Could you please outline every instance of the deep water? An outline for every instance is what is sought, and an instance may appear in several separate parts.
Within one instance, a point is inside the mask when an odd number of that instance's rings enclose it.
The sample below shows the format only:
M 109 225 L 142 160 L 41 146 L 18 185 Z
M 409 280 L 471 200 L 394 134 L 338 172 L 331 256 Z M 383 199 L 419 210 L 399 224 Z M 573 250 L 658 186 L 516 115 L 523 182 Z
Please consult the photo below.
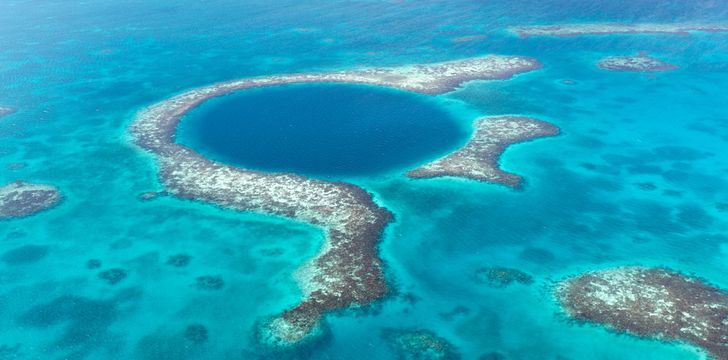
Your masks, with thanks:
M 281 86 L 248 90 L 208 101 L 187 116 L 180 125 L 176 141 L 192 148 L 209 158 L 250 169 L 277 172 L 291 172 L 316 176 L 372 175 L 388 171 L 402 171 L 452 151 L 464 143 L 469 135 L 468 118 L 460 123 L 431 97 L 394 90 L 369 86 L 313 84 Z
M 701 277 L 728 290 L 728 94 L 728 34 L 518 39 L 503 30 L 511 25 L 582 21 L 671 22 L 728 22 L 728 6 L 722 1 L 424 1 L 175 1 L 0 1 L 0 105 L 15 106 L 19 112 L 0 119 L 0 183 L 18 180 L 56 184 L 66 196 L 60 206 L 28 218 L 0 222 L 0 358 L 43 359 L 229 359 L 283 358 L 338 359 L 397 359 L 381 330 L 389 328 L 427 329 L 450 341 L 466 360 L 497 352 L 507 359 L 601 359 L 654 360 L 701 359 L 701 355 L 690 346 L 643 340 L 566 320 L 550 296 L 553 281 L 588 270 L 624 265 L 662 265 Z M 503 167 L 527 178 L 523 191 L 457 179 L 408 180 L 397 169 L 429 155 L 419 150 L 371 176 L 366 171 L 335 175 L 365 188 L 396 215 L 379 248 L 396 294 L 373 308 L 328 316 L 328 336 L 309 347 L 280 355 L 255 347 L 254 324 L 293 305 L 302 296 L 291 274 L 320 249 L 321 230 L 285 219 L 236 212 L 168 196 L 141 202 L 139 193 L 161 190 L 153 159 L 129 143 L 127 129 L 135 113 L 143 107 L 195 87 L 242 77 L 448 60 L 491 53 L 534 56 L 545 68 L 507 81 L 471 82 L 456 92 L 430 100 L 464 129 L 479 115 L 522 114 L 553 122 L 563 130 L 560 136 L 511 147 L 502 159 Z M 640 50 L 682 67 L 677 71 L 652 75 L 600 71 L 594 64 L 604 56 L 637 54 Z M 534 277 L 534 284 L 489 289 L 473 277 L 483 266 L 513 267 Z M 120 268 L 127 275 L 113 285 L 98 274 Z M 438 149 L 424 149 L 436 153 L 463 140 L 455 133 Z M 376 123 L 399 128 L 398 118 L 381 117 Z M 26 164 L 21 169 L 7 169 L 13 162 Z

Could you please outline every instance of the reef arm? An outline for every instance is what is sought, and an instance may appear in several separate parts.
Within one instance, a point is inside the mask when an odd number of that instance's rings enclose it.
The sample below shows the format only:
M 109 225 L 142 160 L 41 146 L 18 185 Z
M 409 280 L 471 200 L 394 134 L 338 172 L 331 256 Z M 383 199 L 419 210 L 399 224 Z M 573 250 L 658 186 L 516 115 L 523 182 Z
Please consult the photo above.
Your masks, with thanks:
M 601 69 L 611 71 L 651 72 L 671 71 L 679 68 L 677 65 L 671 64 L 649 56 L 645 53 L 641 53 L 636 56 L 614 56 L 605 58 L 599 61 L 596 65 Z
M 632 334 L 637 336 L 668 341 L 682 341 L 701 347 L 718 360 L 728 360 L 728 293 L 697 278 L 691 277 L 663 268 L 623 267 L 585 273 L 562 281 L 556 287 L 555 296 L 567 314 L 574 319 L 606 326 L 618 331 Z
M 406 173 L 407 177 L 419 179 L 449 176 L 466 178 L 478 181 L 496 183 L 516 188 L 520 186 L 523 180 L 521 176 L 504 171 L 499 166 L 498 160 L 505 149 L 510 145 L 538 138 L 558 135 L 559 129 L 555 126 L 546 122 L 525 117 L 504 116 L 498 117 L 481 118 L 474 123 L 475 131 L 469 142 L 457 151 Z
M 296 272 L 296 278 L 304 294 L 302 302 L 264 325 L 260 331 L 263 342 L 279 346 L 296 345 L 316 333 L 323 315 L 332 310 L 368 304 L 384 296 L 387 290 L 381 263 L 376 247 L 385 226 L 392 218 L 391 213 L 374 202 L 371 195 L 362 189 L 350 184 L 312 179 L 294 174 L 268 173 L 233 167 L 209 160 L 192 150 L 174 142 L 176 127 L 187 112 L 209 99 L 247 89 L 288 84 L 313 83 L 345 83 L 377 85 L 426 94 L 438 94 L 454 90 L 466 81 L 479 80 L 507 79 L 516 74 L 540 68 L 541 64 L 531 58 L 504 56 L 489 56 L 441 63 L 388 68 L 375 68 L 325 73 L 310 73 L 249 78 L 220 83 L 188 91 L 148 107 L 139 112 L 131 126 L 132 141 L 153 155 L 159 163 L 159 177 L 168 192 L 179 197 L 206 202 L 239 211 L 250 211 L 287 217 L 321 227 L 326 235 L 321 251 Z
M 510 31 L 523 38 L 543 36 L 558 37 L 570 37 L 588 35 L 642 34 L 662 34 L 685 35 L 691 32 L 728 32 L 728 24 L 696 24 L 684 23 L 680 24 L 658 23 L 627 24 L 617 23 L 586 23 L 584 24 L 568 24 L 550 25 L 518 26 L 509 28 Z

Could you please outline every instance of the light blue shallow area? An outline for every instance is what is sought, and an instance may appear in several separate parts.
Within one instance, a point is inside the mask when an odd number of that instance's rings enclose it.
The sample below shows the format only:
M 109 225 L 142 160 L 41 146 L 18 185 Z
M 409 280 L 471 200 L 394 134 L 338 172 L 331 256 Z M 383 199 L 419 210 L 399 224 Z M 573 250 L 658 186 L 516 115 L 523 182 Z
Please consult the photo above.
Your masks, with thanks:
M 320 229 L 283 219 L 239 213 L 167 196 L 140 202 L 139 193 L 161 190 L 153 159 L 129 143 L 127 129 L 135 113 L 143 107 L 194 87 L 249 76 L 442 61 L 491 53 L 536 56 L 545 68 L 508 81 L 472 82 L 458 91 L 432 99 L 464 126 L 478 116 L 519 113 L 555 123 L 563 135 L 509 148 L 502 160 L 503 167 L 526 177 L 524 191 L 456 179 L 410 180 L 393 170 L 371 175 L 338 175 L 372 192 L 378 202 L 395 213 L 396 220 L 387 229 L 379 249 L 395 294 L 368 311 L 345 312 L 328 317 L 329 336 L 301 352 L 271 355 L 318 359 L 396 359 L 380 333 L 387 327 L 429 329 L 449 340 L 467 360 L 495 351 L 510 359 L 698 359 L 702 356 L 692 347 L 644 340 L 565 320 L 553 300 L 550 289 L 555 280 L 584 271 L 622 265 L 662 265 L 696 275 L 728 290 L 728 212 L 720 205 L 728 202 L 728 114 L 724 105 L 728 103 L 728 34 L 519 39 L 503 30 L 510 25 L 579 21 L 686 22 L 728 22 L 726 4 L 675 1 L 555 2 L 528 1 L 358 2 L 304 1 L 247 2 L 45 1 L 6 1 L 0 6 L 0 104 L 18 107 L 18 113 L 0 119 L 0 184 L 18 179 L 58 185 L 66 197 L 59 207 L 28 218 L 0 222 L 0 256 L 29 244 L 46 249 L 22 262 L 0 260 L 0 342 L 25 359 L 250 359 L 271 354 L 254 346 L 255 323 L 294 305 L 302 296 L 291 274 L 318 250 L 323 238 Z M 682 67 L 678 71 L 648 75 L 600 71 L 594 64 L 604 56 L 637 54 L 641 50 Z M 489 265 L 514 267 L 535 276 L 534 285 L 491 290 L 471 280 L 476 268 Z M 189 324 L 203 324 L 208 330 L 208 342 L 195 346 L 182 336 Z M 125 268 L 129 276 L 113 286 L 97 278 L 98 271 Z M 198 289 L 195 278 L 208 275 L 224 278 L 221 290 Z M 166 264 L 169 255 L 190 254 L 190 265 L 179 268 Z M 86 269 L 88 259 L 100 259 L 101 269 Z M 6 170 L 10 163 L 25 163 L 22 169 Z M 464 42 L 457 39 L 475 35 L 486 37 Z M 448 316 L 457 307 L 468 310 Z

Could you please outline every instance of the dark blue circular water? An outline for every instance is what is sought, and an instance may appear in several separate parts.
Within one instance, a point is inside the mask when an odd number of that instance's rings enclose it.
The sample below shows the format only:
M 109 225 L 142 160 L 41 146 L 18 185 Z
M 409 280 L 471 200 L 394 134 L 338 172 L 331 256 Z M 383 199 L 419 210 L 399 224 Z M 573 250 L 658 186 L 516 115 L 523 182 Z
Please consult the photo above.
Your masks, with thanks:
M 432 99 L 426 96 L 372 86 L 311 84 L 282 86 L 248 90 L 209 101 L 188 115 L 179 126 L 177 141 L 215 160 L 251 169 L 329 176 L 373 174 L 417 164 L 438 156 L 458 146 L 467 135 L 467 131 Z

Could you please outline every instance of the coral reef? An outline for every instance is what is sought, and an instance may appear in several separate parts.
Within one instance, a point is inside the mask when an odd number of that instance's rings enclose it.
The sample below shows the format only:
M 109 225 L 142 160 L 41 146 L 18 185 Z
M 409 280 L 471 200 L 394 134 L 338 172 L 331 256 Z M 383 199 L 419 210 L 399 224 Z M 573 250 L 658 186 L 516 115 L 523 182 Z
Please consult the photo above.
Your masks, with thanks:
M 451 344 L 445 339 L 428 330 L 416 329 L 383 329 L 382 336 L 400 360 L 451 360 L 460 359 L 461 357 Z
M 174 267 L 183 267 L 188 266 L 191 260 L 191 256 L 187 254 L 177 254 L 171 256 L 167 259 L 166 264 Z
M 691 32 L 728 32 L 728 24 L 676 24 L 654 23 L 632 24 L 610 23 L 594 23 L 592 24 L 569 24 L 538 26 L 526 26 L 512 27 L 508 29 L 523 38 L 538 36 L 544 36 L 567 37 L 585 35 L 639 34 L 674 34 L 685 35 Z
M 617 331 L 625 332 L 639 336 L 671 341 L 684 341 L 703 348 L 717 359 L 728 360 L 728 293 L 705 283 L 704 281 L 662 268 L 623 267 L 586 273 L 560 282 L 556 288 L 556 297 L 568 315 L 578 320 L 591 322 L 607 326 Z
M 97 273 L 97 277 L 105 281 L 110 285 L 115 285 L 120 282 L 127 277 L 127 271 L 123 269 L 119 268 L 113 268 Z
M 86 268 L 89 269 L 97 269 L 101 267 L 102 265 L 101 261 L 97 259 L 89 259 L 86 263 Z
M 473 276 L 473 280 L 477 283 L 485 285 L 492 288 L 504 288 L 515 283 L 526 285 L 534 284 L 534 280 L 532 276 L 522 271 L 515 269 L 504 267 L 484 267 L 477 269 Z
M 205 275 L 207 276 L 200 276 L 196 278 L 195 285 L 197 288 L 205 290 L 219 290 L 223 288 L 225 284 L 223 278 L 220 276 Z
M 522 184 L 523 179 L 518 175 L 506 172 L 499 168 L 498 159 L 508 145 L 538 138 L 557 135 L 560 131 L 557 127 L 546 122 L 525 117 L 503 116 L 478 119 L 475 123 L 475 132 L 469 142 L 462 148 L 444 157 L 407 172 L 407 176 L 413 178 L 430 178 L 446 176 L 459 177 L 485 182 L 492 182 L 516 188 Z
M 62 198 L 60 191 L 53 186 L 49 185 L 35 184 L 18 181 L 4 186 L 0 186 L 0 220 L 5 219 L 16 218 L 28 216 L 52 207 L 58 204 Z
M 648 56 L 647 54 L 642 53 L 636 56 L 620 56 L 608 57 L 599 61 L 596 65 L 603 70 L 616 71 L 647 72 L 655 72 L 675 70 L 679 67 Z
M 192 150 L 174 142 L 175 129 L 185 114 L 208 99 L 241 90 L 295 83 L 347 83 L 377 85 L 426 94 L 439 94 L 451 91 L 465 82 L 473 80 L 506 79 L 518 74 L 540 68 L 541 64 L 530 58 L 506 56 L 489 56 L 441 63 L 323 73 L 296 74 L 244 79 L 220 83 L 186 92 L 151 106 L 139 112 L 131 128 L 134 143 L 156 156 L 159 166 L 159 176 L 169 194 L 183 198 L 204 201 L 235 210 L 252 211 L 292 218 L 321 227 L 326 231 L 325 243 L 320 252 L 297 272 L 296 276 L 305 296 L 302 302 L 264 325 L 261 338 L 270 340 L 277 345 L 298 343 L 317 329 L 322 316 L 332 310 L 368 304 L 384 295 L 387 289 L 376 247 L 384 227 L 393 218 L 389 212 L 375 203 L 369 193 L 351 184 L 316 180 L 293 174 L 260 172 L 224 165 L 205 158 Z

